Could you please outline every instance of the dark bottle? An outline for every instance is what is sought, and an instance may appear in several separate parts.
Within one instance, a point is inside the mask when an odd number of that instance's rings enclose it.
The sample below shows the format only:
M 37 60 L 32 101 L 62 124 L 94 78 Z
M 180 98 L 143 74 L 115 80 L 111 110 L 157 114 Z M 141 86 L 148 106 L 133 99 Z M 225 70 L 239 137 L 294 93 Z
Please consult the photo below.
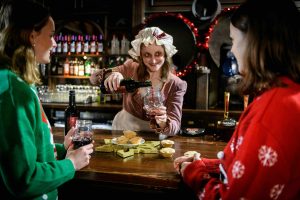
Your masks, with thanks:
M 105 88 L 104 82 L 103 80 L 100 86 L 100 89 L 103 94 L 120 93 L 130 93 L 135 92 L 138 88 L 143 87 L 148 87 L 152 86 L 152 85 L 151 81 L 143 81 L 145 82 L 140 81 L 136 81 L 130 78 L 131 79 L 125 79 L 121 80 L 120 85 L 120 87 L 115 91 L 110 91 Z
M 69 91 L 69 105 L 65 110 L 65 125 L 64 134 L 66 135 L 71 128 L 74 127 L 75 127 L 76 121 L 79 117 L 79 112 L 76 107 L 75 95 L 75 91 L 74 90 L 70 90 L 72 91 Z

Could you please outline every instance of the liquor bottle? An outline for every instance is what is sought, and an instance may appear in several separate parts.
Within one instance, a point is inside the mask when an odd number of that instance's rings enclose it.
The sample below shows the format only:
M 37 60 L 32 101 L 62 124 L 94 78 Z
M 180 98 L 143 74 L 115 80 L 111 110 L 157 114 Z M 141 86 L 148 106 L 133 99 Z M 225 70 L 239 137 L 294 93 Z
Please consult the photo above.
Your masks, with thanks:
M 63 40 L 62 42 L 63 38 L 62 33 L 60 33 L 57 39 L 59 39 L 55 42 L 57 42 L 56 52 L 59 54 L 60 53 L 62 53 L 62 44 Z
M 56 57 L 52 58 L 54 59 L 51 63 L 51 75 L 57 75 L 58 73 L 58 66 L 59 62 L 58 64 L 58 58 Z
M 85 35 L 84 45 L 83 50 L 84 53 L 90 53 L 90 36 L 89 35 Z
M 70 54 L 72 54 L 76 52 L 76 45 L 77 37 L 74 35 L 71 36 L 70 50 Z
M 124 34 L 123 37 L 121 41 L 121 52 L 119 53 L 124 54 L 128 54 L 129 48 L 129 41 L 128 40 L 125 36 Z
M 76 54 L 81 54 L 82 52 L 82 36 L 80 35 L 78 35 L 76 43 Z
M 67 54 L 69 50 L 68 39 L 68 35 L 64 35 L 63 39 L 62 48 L 62 52 L 66 54 Z
M 64 134 L 66 135 L 71 128 L 74 127 L 75 127 L 77 119 L 79 118 L 79 112 L 76 107 L 75 95 L 75 91 L 74 90 L 70 90 L 72 91 L 69 91 L 69 105 L 65 110 L 65 125 Z
M 115 36 L 117 35 L 113 35 L 113 37 L 111 41 L 111 55 L 118 55 L 120 52 L 120 43 L 117 37 Z
M 57 75 L 63 75 L 64 73 L 64 62 L 61 60 L 58 61 L 57 70 Z
M 100 89 L 103 94 L 120 93 L 130 93 L 135 92 L 138 88 L 145 87 L 151 87 L 152 85 L 151 81 L 136 81 L 130 78 L 131 79 L 124 79 L 120 81 L 120 87 L 115 91 L 111 91 L 105 88 L 104 82 L 103 80 L 100 86 Z
M 91 74 L 91 61 L 92 60 L 88 59 L 84 62 L 84 75 L 86 76 L 90 76 Z
M 70 64 L 68 59 L 67 57 L 64 63 L 64 75 L 66 76 L 70 75 Z
M 90 52 L 91 54 L 95 54 L 96 52 L 96 35 L 92 35 L 92 38 L 90 42 Z
M 97 54 L 102 53 L 103 53 L 104 48 L 103 45 L 103 37 L 101 33 L 99 36 L 99 40 L 97 42 L 97 53 L 96 51 Z

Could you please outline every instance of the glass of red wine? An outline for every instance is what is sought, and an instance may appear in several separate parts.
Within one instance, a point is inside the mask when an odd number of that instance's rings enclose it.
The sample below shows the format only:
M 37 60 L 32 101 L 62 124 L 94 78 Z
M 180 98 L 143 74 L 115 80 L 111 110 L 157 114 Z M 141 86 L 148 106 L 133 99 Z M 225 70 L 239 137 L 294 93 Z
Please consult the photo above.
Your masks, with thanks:
M 156 126 L 155 115 L 158 113 L 156 112 L 159 108 L 159 107 L 163 106 L 163 97 L 160 90 L 156 90 L 152 88 L 149 88 L 145 96 L 144 97 L 144 109 L 148 118 L 149 120 L 150 118 L 150 128 L 156 128 L 152 126 Z
M 75 125 L 76 130 L 72 140 L 74 145 L 74 149 L 80 148 L 80 147 L 91 143 L 93 139 L 92 121 L 90 120 L 77 120 L 76 123 L 76 127 Z

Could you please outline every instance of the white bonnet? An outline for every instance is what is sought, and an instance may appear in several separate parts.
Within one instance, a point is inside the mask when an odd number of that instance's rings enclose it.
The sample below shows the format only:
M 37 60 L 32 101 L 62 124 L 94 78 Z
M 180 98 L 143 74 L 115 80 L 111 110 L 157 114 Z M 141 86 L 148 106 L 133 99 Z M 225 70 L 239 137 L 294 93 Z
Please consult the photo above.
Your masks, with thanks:
M 143 29 L 135 36 L 135 40 L 132 41 L 131 44 L 133 48 L 132 48 L 128 51 L 129 55 L 135 59 L 137 59 L 140 55 L 140 47 L 142 43 L 146 46 L 155 42 L 158 45 L 164 45 L 166 53 L 168 58 L 171 58 L 177 51 L 176 47 L 173 44 L 173 37 L 170 35 L 161 30 L 160 28 L 156 27 L 148 27 Z

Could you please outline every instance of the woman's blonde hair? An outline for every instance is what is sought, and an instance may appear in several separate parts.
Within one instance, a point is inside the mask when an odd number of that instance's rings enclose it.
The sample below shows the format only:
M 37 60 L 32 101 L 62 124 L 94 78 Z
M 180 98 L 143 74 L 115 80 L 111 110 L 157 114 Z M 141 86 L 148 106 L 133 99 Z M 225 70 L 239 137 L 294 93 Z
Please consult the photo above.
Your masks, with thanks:
M 7 68 L 11 70 L 17 74 L 29 84 L 40 83 L 40 74 L 38 69 L 38 65 L 36 61 L 33 46 L 31 43 L 30 38 L 33 31 L 40 32 L 42 28 L 46 25 L 49 19 L 50 15 L 49 11 L 41 5 L 28 0 L 24 0 L 19 2 L 13 1 L 8 1 L 4 2 L 0 10 L 0 59 L 2 64 L 0 68 Z

